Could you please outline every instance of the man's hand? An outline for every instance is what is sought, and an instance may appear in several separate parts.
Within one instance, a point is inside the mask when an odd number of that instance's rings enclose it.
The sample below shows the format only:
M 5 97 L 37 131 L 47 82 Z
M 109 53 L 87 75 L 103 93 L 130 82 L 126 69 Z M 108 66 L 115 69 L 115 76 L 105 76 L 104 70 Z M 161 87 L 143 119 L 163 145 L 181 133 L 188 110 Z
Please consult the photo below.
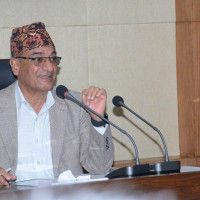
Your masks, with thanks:
M 104 116 L 105 106 L 106 108 L 107 95 L 105 89 L 101 89 L 94 86 L 90 86 L 89 89 L 84 89 L 82 92 L 82 102 L 89 107 L 95 111 L 99 114 L 103 116 Z M 91 117 L 92 118 L 97 121 L 101 121 L 101 119 L 99 117 L 88 111 Z
M 17 179 L 17 177 L 16 176 L 11 174 L 7 172 L 2 168 L 0 168 L 0 185 L 9 185 L 9 181 L 13 181 Z

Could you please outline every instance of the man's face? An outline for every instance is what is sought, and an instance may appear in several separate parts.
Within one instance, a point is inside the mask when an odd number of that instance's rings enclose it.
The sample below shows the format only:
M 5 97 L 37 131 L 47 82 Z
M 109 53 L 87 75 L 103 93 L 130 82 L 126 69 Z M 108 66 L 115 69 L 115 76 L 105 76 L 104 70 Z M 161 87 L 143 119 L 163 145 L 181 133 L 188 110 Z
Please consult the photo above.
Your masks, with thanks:
M 54 83 L 56 79 L 57 70 L 57 66 L 56 64 L 52 64 L 48 59 L 40 66 L 36 66 L 33 60 L 19 58 L 19 59 L 15 60 L 16 63 L 13 67 L 11 63 L 13 72 L 18 78 L 19 85 L 22 92 L 28 92 L 29 94 L 40 93 L 45 93 L 53 88 Z M 32 58 L 39 57 L 55 57 L 56 55 L 55 49 L 52 47 L 41 47 L 26 51 L 21 57 L 28 57 Z

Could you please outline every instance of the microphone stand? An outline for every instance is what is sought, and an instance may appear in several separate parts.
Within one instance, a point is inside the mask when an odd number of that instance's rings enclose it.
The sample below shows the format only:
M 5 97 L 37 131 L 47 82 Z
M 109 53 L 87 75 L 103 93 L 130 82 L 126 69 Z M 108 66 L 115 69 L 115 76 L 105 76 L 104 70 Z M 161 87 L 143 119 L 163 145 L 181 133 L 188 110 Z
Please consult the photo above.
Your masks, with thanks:
M 69 99 L 78 104 L 82 107 L 88 110 L 99 117 L 100 118 L 108 123 L 127 136 L 131 141 L 133 145 L 135 150 L 136 160 L 136 165 L 134 166 L 130 166 L 121 168 L 114 170 L 105 176 L 108 177 L 110 179 L 117 178 L 132 177 L 148 175 L 154 174 L 149 170 L 150 168 L 149 164 L 140 164 L 137 147 L 133 139 L 127 132 L 120 128 L 116 125 L 99 114 L 90 108 L 74 97 L 68 92 L 67 91 L 69 90 L 67 90 L 64 95 L 64 97 Z M 63 98 L 60 95 L 56 94 L 60 97 Z M 56 91 L 58 89 L 57 87 Z
M 156 131 L 159 135 L 162 141 L 164 147 L 165 153 L 165 161 L 163 162 L 149 164 L 150 168 L 150 171 L 155 173 L 156 174 L 160 174 L 175 173 L 179 173 L 180 171 L 180 161 L 169 161 L 168 152 L 166 144 L 163 136 L 161 132 L 155 127 L 140 116 L 132 110 L 126 106 L 122 100 L 118 102 L 119 105 L 125 108 L 133 114 L 144 122 Z

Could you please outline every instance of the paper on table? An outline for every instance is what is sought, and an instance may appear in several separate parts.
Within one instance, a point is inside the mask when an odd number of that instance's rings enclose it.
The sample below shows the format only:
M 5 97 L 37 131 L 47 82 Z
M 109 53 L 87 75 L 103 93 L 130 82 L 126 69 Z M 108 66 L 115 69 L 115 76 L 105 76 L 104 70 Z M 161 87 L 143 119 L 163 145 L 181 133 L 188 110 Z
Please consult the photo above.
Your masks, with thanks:
M 68 170 L 60 174 L 58 178 L 58 182 L 67 181 L 74 181 L 83 180 L 87 180 L 91 178 L 91 176 L 86 174 L 85 175 L 81 175 L 76 177 L 72 174 L 71 170 Z
M 72 173 L 71 170 L 68 170 L 60 174 L 58 178 L 58 182 L 63 181 L 75 181 L 76 179 Z
M 71 171 L 72 170 L 69 170 L 64 172 L 59 175 L 58 180 L 53 182 L 52 185 L 56 185 L 71 184 L 81 183 L 90 182 L 101 181 L 108 180 L 108 178 L 103 175 L 97 175 L 83 174 L 78 176 L 74 176 Z

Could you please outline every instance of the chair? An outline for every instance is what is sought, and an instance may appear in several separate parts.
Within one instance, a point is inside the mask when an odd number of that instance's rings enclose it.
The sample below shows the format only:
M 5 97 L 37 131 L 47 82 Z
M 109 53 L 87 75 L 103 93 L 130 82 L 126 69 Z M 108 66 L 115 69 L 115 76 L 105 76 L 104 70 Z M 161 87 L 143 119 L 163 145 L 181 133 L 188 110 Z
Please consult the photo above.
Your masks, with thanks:
M 17 79 L 13 74 L 9 63 L 9 59 L 0 59 L 0 90 L 5 88 L 7 87 L 16 81 Z

